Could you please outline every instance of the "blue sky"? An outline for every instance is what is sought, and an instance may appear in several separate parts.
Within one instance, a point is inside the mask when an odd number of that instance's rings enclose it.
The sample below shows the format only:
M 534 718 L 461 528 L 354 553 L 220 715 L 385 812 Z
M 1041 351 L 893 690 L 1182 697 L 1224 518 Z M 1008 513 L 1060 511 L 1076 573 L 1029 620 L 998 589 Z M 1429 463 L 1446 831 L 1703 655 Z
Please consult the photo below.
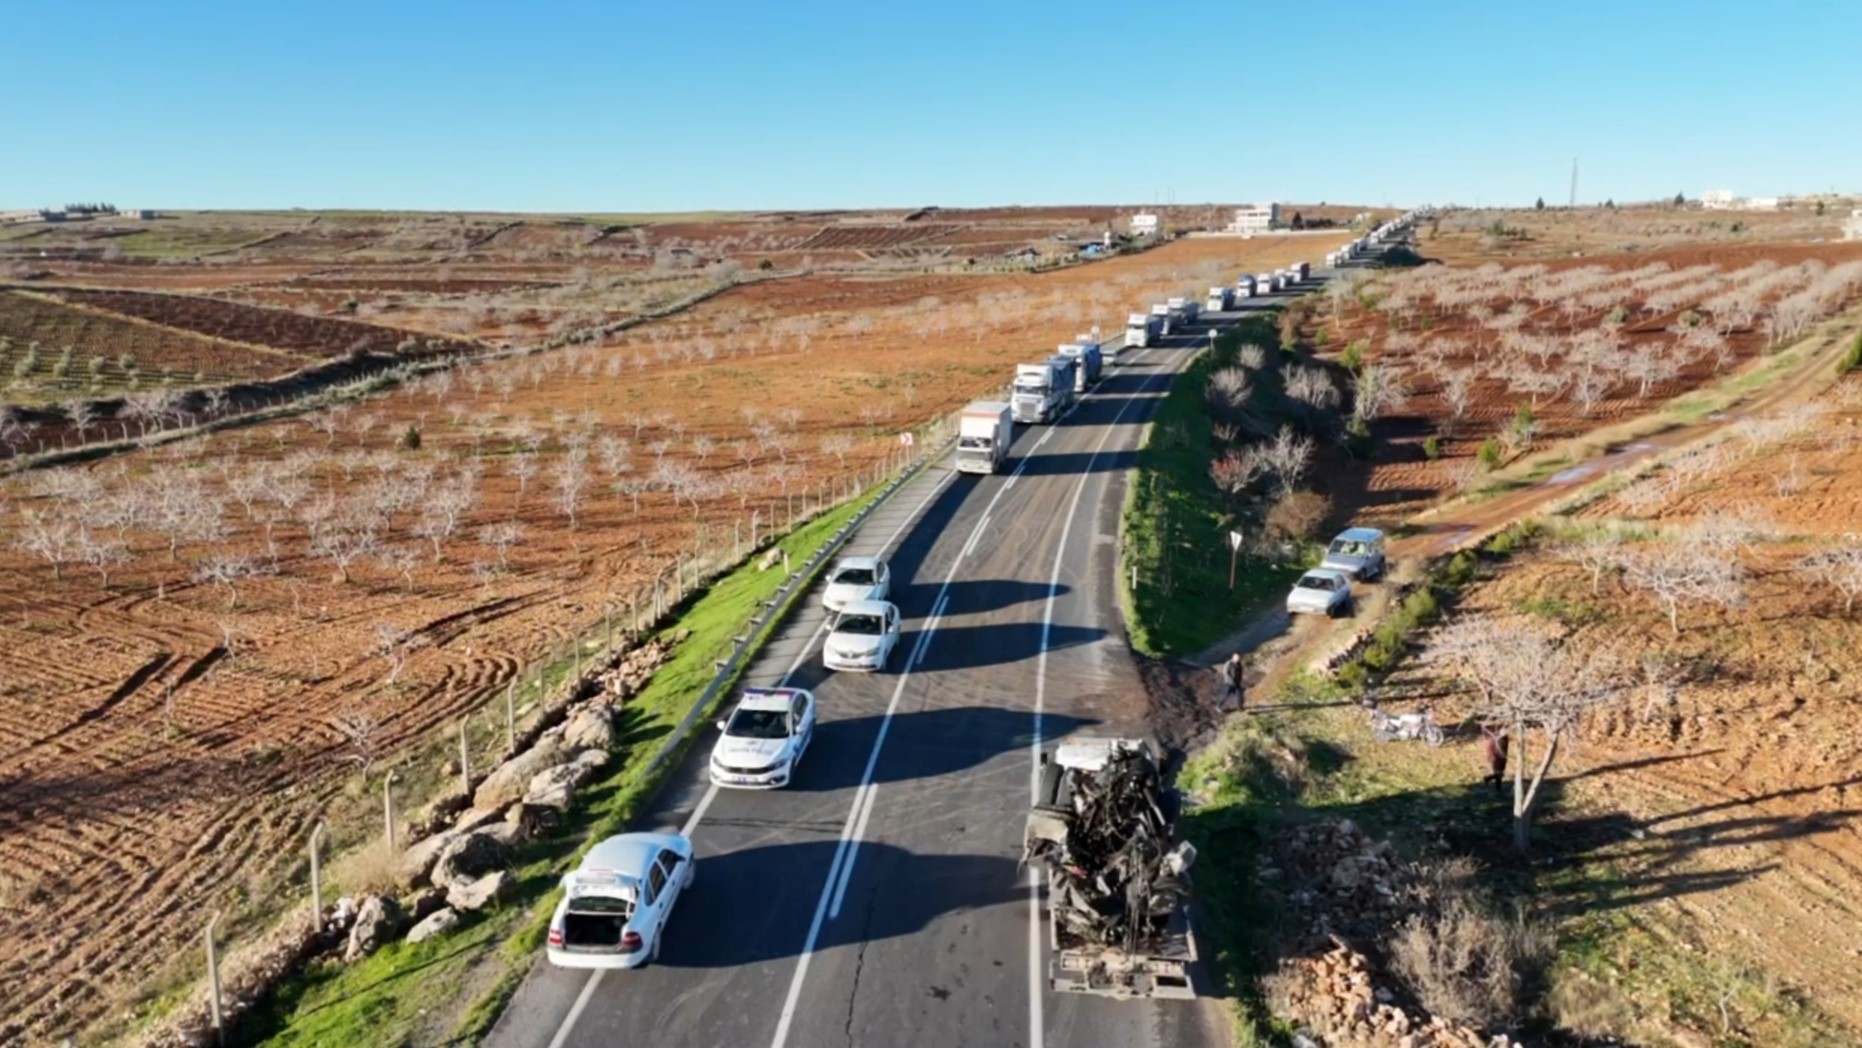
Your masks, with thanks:
M 1862 190 L 1861 83 L 1849 58 L 1862 34 L 1862 2 L 1778 0 L 1759 6 L 1709 0 L 1409 0 L 1251 5 L 949 0 L 935 5 L 863 0 L 812 2 L 411 3 L 13 0 L 3 21 L 10 44 L 0 74 L 0 207 L 94 200 L 149 207 L 356 207 L 541 211 L 613 211 L 1277 199 L 1384 204 L 1562 201 L 1573 156 L 1581 158 L 1580 200 L 1649 198 L 1725 186 L 1745 194 Z

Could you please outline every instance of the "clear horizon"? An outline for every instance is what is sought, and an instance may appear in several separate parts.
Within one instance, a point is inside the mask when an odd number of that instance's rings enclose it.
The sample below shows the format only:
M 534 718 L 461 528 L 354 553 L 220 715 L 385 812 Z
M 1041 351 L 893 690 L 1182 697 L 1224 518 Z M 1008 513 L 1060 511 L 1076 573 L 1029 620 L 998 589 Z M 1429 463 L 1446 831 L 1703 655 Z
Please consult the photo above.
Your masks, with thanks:
M 1372 206 L 1564 204 L 1574 155 L 1580 163 L 1578 203 L 1663 199 L 1725 187 L 1743 196 L 1856 192 L 1862 144 L 1844 133 L 1855 92 L 1839 55 L 1809 45 L 1859 36 L 1862 6 L 1786 0 L 1759 17 L 1725 0 L 1510 5 L 1424 0 L 1395 13 L 1368 0 L 1341 0 L 1275 26 L 1199 1 L 1167 21 L 1136 7 L 1105 3 L 988 5 L 966 0 L 918 10 L 832 2 L 794 11 L 729 1 L 701 10 L 556 2 L 511 9 L 483 2 L 379 8 L 350 1 L 257 9 L 206 0 L 162 4 L 27 5 L 8 15 L 15 39 L 33 42 L 0 71 L 0 91 L 21 102 L 0 113 L 0 133 L 15 149 L 0 194 L 9 210 L 92 200 L 174 210 L 349 210 L 535 213 L 663 213 L 1298 201 Z

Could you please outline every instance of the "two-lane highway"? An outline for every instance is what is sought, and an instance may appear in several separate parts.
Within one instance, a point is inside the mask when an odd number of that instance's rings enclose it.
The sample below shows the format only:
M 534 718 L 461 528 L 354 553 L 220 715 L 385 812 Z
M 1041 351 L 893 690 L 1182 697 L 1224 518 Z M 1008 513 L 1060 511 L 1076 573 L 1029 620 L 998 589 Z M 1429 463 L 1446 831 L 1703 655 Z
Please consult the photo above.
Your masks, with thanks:
M 537 965 L 487 1041 L 498 1048 L 563 1048 L 628 1042 L 670 1046 L 973 1045 L 1193 1045 L 1226 1043 L 1218 1009 L 1205 1002 L 1116 1002 L 1047 992 L 1041 893 L 1018 859 L 1038 746 L 1079 728 L 1142 734 L 1145 698 L 1125 646 L 1114 595 L 1118 517 L 1125 481 L 1144 428 L 1170 381 L 1207 340 L 1206 326 L 1155 349 L 1126 351 L 1098 388 L 1058 425 L 1020 427 L 1008 474 L 956 477 L 940 465 L 903 490 L 850 544 L 849 552 L 887 554 L 907 628 L 889 674 L 827 674 L 820 668 L 815 618 L 795 622 L 747 676 L 754 685 L 790 680 L 816 691 L 822 723 L 791 789 L 769 793 L 714 790 L 705 781 L 706 739 L 681 766 L 648 823 L 691 834 L 699 857 L 697 887 L 678 905 L 656 966 L 600 976 Z

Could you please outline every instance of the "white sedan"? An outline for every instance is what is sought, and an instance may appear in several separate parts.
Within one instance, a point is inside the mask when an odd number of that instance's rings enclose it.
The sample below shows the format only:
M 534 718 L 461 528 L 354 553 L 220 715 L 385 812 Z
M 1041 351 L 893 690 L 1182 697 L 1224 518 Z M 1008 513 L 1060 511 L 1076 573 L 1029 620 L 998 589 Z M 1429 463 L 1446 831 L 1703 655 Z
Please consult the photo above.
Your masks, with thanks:
M 1322 568 L 1308 571 L 1298 580 L 1287 598 L 1286 607 L 1289 614 L 1310 613 L 1324 614 L 1329 617 L 1349 613 L 1351 605 L 1350 577 L 1340 571 Z
M 824 664 L 831 670 L 885 670 L 900 635 L 900 616 L 897 607 L 885 601 L 865 600 L 851 602 L 844 606 L 836 617 L 823 649 Z
M 589 851 L 576 871 L 563 877 L 564 897 L 555 910 L 548 929 L 547 958 L 552 964 L 569 969 L 633 969 L 657 959 L 673 906 L 695 879 L 695 862 L 691 841 L 680 834 L 628 833 L 606 839 Z
M 831 611 L 839 611 L 853 601 L 884 600 L 889 596 L 890 582 L 889 570 L 885 561 L 875 557 L 848 557 L 838 561 L 829 574 L 823 597 L 823 605 Z
M 710 781 L 721 787 L 774 789 L 786 786 L 812 738 L 816 722 L 816 707 L 813 695 L 804 689 L 775 688 L 746 688 L 732 716 L 716 722 L 721 734 L 712 751 L 709 767 Z

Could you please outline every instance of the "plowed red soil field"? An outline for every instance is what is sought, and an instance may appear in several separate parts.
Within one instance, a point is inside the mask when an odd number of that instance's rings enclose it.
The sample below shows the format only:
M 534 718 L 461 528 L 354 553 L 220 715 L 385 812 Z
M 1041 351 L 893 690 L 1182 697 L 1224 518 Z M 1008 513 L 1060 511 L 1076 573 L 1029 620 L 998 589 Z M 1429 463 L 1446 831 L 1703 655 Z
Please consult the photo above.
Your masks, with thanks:
M 411 337 L 407 332 L 331 318 L 305 316 L 289 312 L 256 308 L 218 299 L 121 291 L 62 289 L 57 294 L 66 301 L 107 310 L 171 327 L 224 339 L 298 353 L 310 358 L 331 358 L 358 351 L 392 352 Z M 469 343 L 458 342 L 432 351 L 455 352 L 473 348 Z

